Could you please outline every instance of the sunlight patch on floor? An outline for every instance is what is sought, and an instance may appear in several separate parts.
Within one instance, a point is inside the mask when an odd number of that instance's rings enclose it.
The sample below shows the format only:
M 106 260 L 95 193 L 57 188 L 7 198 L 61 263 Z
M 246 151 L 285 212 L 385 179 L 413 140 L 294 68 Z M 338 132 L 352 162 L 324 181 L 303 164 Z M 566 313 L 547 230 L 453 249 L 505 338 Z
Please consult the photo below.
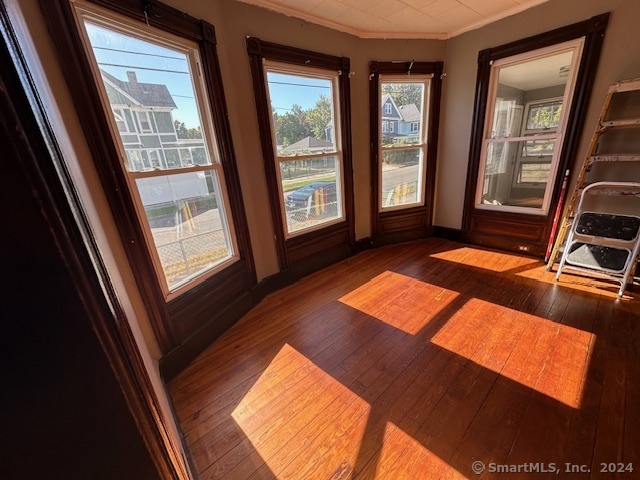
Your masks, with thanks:
M 525 257 L 519 257 L 514 255 L 503 253 L 494 259 L 491 265 L 487 265 L 486 258 L 479 256 L 477 248 L 468 247 L 459 248 L 431 254 L 430 253 L 429 257 L 452 262 L 483 270 L 487 270 L 495 272 L 503 272 L 511 270 L 525 269 L 526 267 L 535 268 L 541 266 L 541 262 Z
M 392 422 L 388 422 L 385 429 L 384 442 L 376 471 L 375 478 L 417 478 L 416 472 L 420 472 L 421 478 L 431 478 L 426 472 L 441 472 L 454 468 L 440 458 Z
M 362 440 L 370 408 L 368 403 L 286 343 L 252 388 L 233 411 L 232 417 L 261 459 L 275 475 L 290 478 L 324 478 L 340 467 L 353 465 L 357 458 L 358 448 Z M 333 458 L 333 452 L 352 452 L 350 457 Z
M 389 325 L 413 335 L 417 333 L 423 328 L 442 310 L 447 306 L 458 296 L 457 292 L 423 282 L 411 277 L 390 271 L 386 271 L 339 299 L 340 302 L 369 315 Z
M 588 368 L 590 359 L 589 348 L 594 336 L 591 332 L 504 307 L 497 309 L 494 304 L 477 299 L 472 299 L 462 308 L 458 315 L 458 321 L 448 323 L 431 339 L 433 343 L 520 384 L 561 402 L 573 408 L 579 408 L 584 388 L 583 381 L 583 372 Z M 461 319 L 472 315 L 482 318 L 486 321 L 495 323 L 489 332 L 484 334 L 473 342 L 466 342 L 461 339 L 477 337 L 477 327 L 472 324 L 465 324 Z

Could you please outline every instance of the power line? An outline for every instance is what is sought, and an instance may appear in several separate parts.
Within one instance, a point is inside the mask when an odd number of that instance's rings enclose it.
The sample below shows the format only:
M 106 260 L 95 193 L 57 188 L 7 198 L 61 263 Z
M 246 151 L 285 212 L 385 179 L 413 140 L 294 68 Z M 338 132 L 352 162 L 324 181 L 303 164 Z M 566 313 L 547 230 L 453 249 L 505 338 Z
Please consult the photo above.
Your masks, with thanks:
M 271 84 L 275 84 L 293 86 L 307 87 L 316 88 L 329 89 L 332 87 L 328 86 L 321 86 L 306 84 L 289 83 L 285 82 L 270 81 L 268 82 L 271 86 Z
M 176 57 L 164 55 L 155 54 L 139 52 L 111 48 L 103 47 L 92 46 L 93 49 L 105 50 L 110 51 L 123 53 L 154 57 L 171 59 L 180 60 L 186 61 L 186 58 Z
M 130 68 L 140 70 L 157 71 L 166 73 L 185 74 L 189 76 L 190 72 L 179 71 L 173 70 L 169 70 L 156 68 L 125 65 L 120 64 L 102 63 L 98 63 L 99 65 L 104 66 L 109 66 L 123 68 Z

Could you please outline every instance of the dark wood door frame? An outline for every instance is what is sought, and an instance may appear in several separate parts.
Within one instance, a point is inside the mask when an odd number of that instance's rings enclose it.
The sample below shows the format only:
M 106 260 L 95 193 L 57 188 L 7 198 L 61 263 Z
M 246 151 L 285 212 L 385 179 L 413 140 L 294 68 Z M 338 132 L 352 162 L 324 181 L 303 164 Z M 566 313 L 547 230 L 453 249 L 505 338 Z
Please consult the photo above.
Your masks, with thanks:
M 438 131 L 443 67 L 443 62 L 380 62 L 374 61 L 370 63 L 369 91 L 370 121 L 372 215 L 372 242 L 377 245 L 408 241 L 431 236 L 433 232 L 433 210 L 436 175 Z M 379 77 L 386 74 L 391 75 L 405 74 L 426 75 L 432 74 L 429 102 L 425 107 L 428 111 L 427 152 L 424 175 L 425 201 L 424 205 L 380 213 L 379 168 L 380 160 L 379 153 L 380 123 L 378 113 L 381 107 L 380 102 Z
M 469 242 L 543 257 L 548 243 L 553 217 L 560 195 L 562 180 L 566 170 L 571 168 L 577 154 L 581 134 L 610 13 L 605 13 L 578 23 L 497 47 L 480 51 L 478 57 L 478 70 L 470 146 L 469 161 L 463 219 L 463 238 Z M 493 61 L 579 38 L 586 37 L 575 86 L 564 143 L 562 148 L 548 215 L 532 215 L 479 209 L 475 208 L 475 199 L 484 131 L 491 67 Z
M 12 153 L 10 161 L 18 163 L 54 239 L 61 259 L 73 280 L 73 287 L 83 302 L 83 311 L 79 313 L 90 322 L 126 399 L 128 407 L 161 478 L 174 479 L 186 479 L 187 475 L 179 450 L 171 441 L 169 430 L 128 322 L 101 257 L 92 232 L 48 121 L 36 88 L 31 78 L 3 2 L 0 1 L 0 112 L 0 128 L 7 143 L 5 147 Z

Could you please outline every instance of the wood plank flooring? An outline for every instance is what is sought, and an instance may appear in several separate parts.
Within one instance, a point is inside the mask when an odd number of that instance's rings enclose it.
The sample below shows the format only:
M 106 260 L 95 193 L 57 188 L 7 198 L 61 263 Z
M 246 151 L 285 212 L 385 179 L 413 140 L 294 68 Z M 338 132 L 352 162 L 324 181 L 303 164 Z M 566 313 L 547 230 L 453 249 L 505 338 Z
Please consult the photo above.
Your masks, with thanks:
M 616 300 L 616 285 L 585 277 L 564 275 L 558 284 L 538 260 L 434 239 L 371 250 L 308 277 L 266 298 L 211 346 L 168 386 L 198 479 L 308 479 L 591 478 L 640 478 L 640 312 L 638 292 Z M 485 469 L 479 475 L 473 470 L 473 462 L 482 462 Z M 622 472 L 601 472 L 613 468 Z M 521 469 L 514 473 L 503 468 Z

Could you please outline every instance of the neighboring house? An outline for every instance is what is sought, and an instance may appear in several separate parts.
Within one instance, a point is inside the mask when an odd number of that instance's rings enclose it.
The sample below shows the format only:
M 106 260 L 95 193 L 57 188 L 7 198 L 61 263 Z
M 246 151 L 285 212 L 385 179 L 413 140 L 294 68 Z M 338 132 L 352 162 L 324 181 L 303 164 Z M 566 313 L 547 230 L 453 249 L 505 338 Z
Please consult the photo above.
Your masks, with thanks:
M 413 140 L 417 139 L 420 132 L 421 113 L 417 106 L 413 104 L 398 106 L 393 99 L 390 94 L 385 94 L 382 99 L 381 105 L 382 111 L 382 132 L 383 136 L 393 137 L 393 143 L 399 143 L 404 139 L 409 140 Z
M 282 149 L 282 152 L 295 152 L 300 153 L 301 151 L 306 154 L 330 152 L 335 150 L 333 144 L 334 143 L 308 136 Z
M 136 72 L 127 71 L 127 81 L 121 80 L 101 69 L 102 75 L 119 133 L 125 148 L 129 170 L 140 171 L 159 169 L 163 170 L 183 166 L 208 164 L 203 139 L 178 139 L 172 112 L 177 107 L 166 85 L 138 82 Z M 139 179 L 141 200 L 144 206 L 157 205 L 207 195 L 212 191 L 211 179 L 207 179 L 203 172 L 183 174 L 172 176 Z

